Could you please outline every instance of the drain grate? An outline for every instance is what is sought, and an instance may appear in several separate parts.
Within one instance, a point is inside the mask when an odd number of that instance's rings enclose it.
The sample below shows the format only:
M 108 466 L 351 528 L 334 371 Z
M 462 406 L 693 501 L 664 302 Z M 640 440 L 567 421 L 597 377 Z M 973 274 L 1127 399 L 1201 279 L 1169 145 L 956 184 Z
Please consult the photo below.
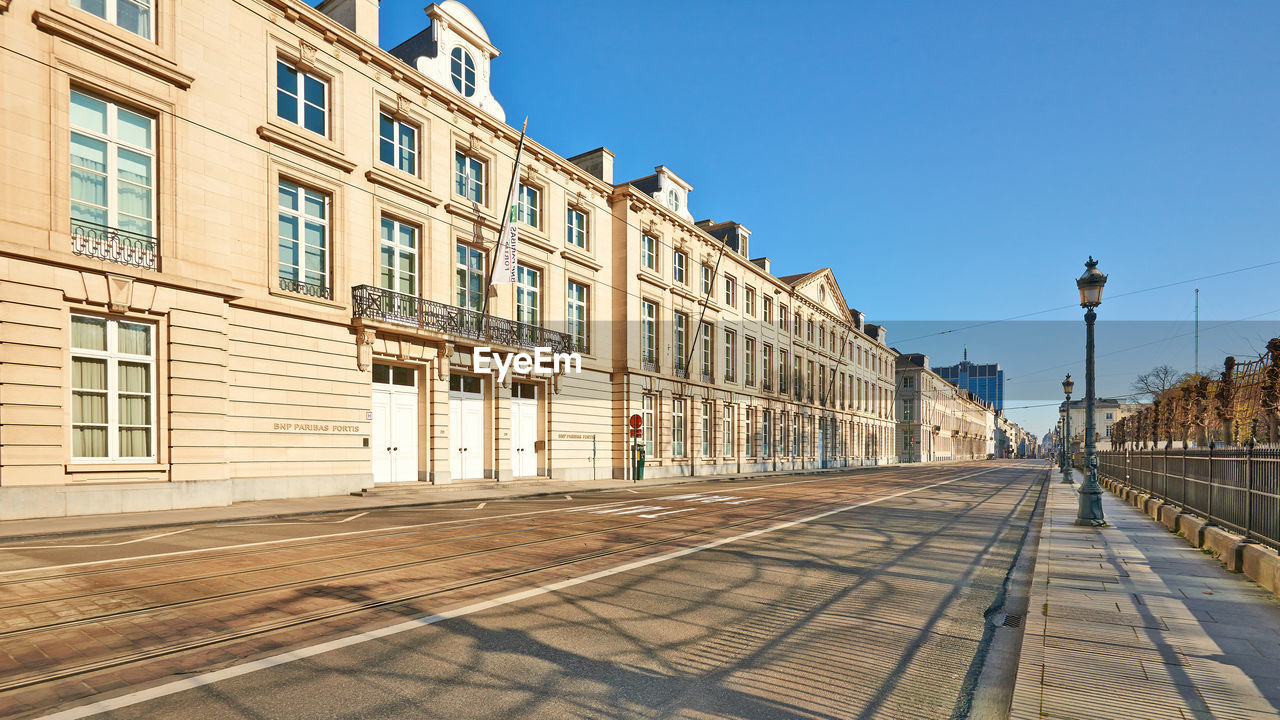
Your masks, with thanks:
M 1023 619 L 1023 615 L 1018 615 L 1006 614 L 1001 624 L 1005 627 L 1016 628 L 1021 626 Z

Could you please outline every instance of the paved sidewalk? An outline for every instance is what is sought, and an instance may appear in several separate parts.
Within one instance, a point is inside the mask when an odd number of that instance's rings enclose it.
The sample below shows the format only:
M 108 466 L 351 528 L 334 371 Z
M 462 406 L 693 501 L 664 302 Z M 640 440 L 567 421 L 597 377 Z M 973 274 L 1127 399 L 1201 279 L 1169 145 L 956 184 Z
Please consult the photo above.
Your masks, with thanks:
M 1226 571 L 1220 564 L 1105 490 L 1102 496 L 1108 528 L 1075 527 L 1076 485 L 1059 484 L 1060 476 L 1051 481 L 1030 596 L 1030 602 L 1010 717 L 1070 719 L 1123 718 L 1280 718 L 1280 601 L 1244 576 Z
M 218 507 L 19 520 L 0 521 L 0 544 L 54 536 L 233 522 L 246 520 L 304 516 L 335 512 L 370 510 L 474 501 L 485 501 L 586 492 L 600 490 L 657 486 L 741 478 L 736 473 L 724 475 L 647 479 L 637 484 L 629 480 L 487 482 L 437 486 L 424 483 L 406 483 L 402 486 L 382 485 L 372 494 L 362 497 L 346 495 L 244 502 Z M 824 473 L 847 473 L 895 466 L 882 465 L 822 470 L 791 471 L 760 474 L 753 477 L 803 476 Z

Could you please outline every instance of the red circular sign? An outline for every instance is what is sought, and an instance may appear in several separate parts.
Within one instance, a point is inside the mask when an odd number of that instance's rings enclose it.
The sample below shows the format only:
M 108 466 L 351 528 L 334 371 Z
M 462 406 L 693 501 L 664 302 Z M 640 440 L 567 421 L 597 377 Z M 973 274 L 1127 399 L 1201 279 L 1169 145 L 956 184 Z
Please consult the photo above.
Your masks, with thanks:
M 630 427 L 634 429 L 638 429 L 642 428 L 643 424 L 643 417 L 639 414 L 634 414 L 630 416 L 629 423 Z

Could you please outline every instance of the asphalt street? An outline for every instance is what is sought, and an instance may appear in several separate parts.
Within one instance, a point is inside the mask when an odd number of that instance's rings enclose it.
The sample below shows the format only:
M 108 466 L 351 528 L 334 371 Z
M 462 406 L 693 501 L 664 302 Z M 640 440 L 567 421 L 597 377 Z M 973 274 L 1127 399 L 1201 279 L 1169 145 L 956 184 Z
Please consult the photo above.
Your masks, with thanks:
M 263 718 L 963 718 L 985 653 L 983 639 L 1042 486 L 1043 462 L 992 461 L 959 465 L 890 467 L 847 474 L 725 481 L 525 499 L 34 541 L 0 548 L 0 716 L 196 719 Z

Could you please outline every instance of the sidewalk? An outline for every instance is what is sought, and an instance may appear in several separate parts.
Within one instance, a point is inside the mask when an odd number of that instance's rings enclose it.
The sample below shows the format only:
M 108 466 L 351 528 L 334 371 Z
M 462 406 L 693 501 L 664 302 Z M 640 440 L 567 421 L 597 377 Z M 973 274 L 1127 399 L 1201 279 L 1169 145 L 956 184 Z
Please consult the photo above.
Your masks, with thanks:
M 1280 718 L 1280 601 L 1244 576 L 1228 572 L 1221 565 L 1107 491 L 1102 494 L 1108 528 L 1075 527 L 1076 493 L 1081 477 L 1076 473 L 1076 485 L 1060 485 L 1060 474 L 1051 480 L 1033 579 L 1010 717 L 1019 719 L 1172 718 Z
M 551 481 L 470 482 L 453 485 L 432 485 L 424 483 L 405 483 L 401 485 L 380 485 L 372 494 L 362 497 L 347 495 L 243 502 L 221 507 L 0 521 L 0 544 L 65 535 L 97 533 L 294 517 L 349 511 L 356 512 L 381 509 L 579 493 L 612 489 L 638 488 L 720 480 L 738 479 L 744 476 L 730 473 L 722 475 L 684 476 L 648 479 L 636 484 L 629 480 Z M 842 468 L 764 473 L 750 476 L 760 478 L 855 472 L 893 466 L 880 465 Z

